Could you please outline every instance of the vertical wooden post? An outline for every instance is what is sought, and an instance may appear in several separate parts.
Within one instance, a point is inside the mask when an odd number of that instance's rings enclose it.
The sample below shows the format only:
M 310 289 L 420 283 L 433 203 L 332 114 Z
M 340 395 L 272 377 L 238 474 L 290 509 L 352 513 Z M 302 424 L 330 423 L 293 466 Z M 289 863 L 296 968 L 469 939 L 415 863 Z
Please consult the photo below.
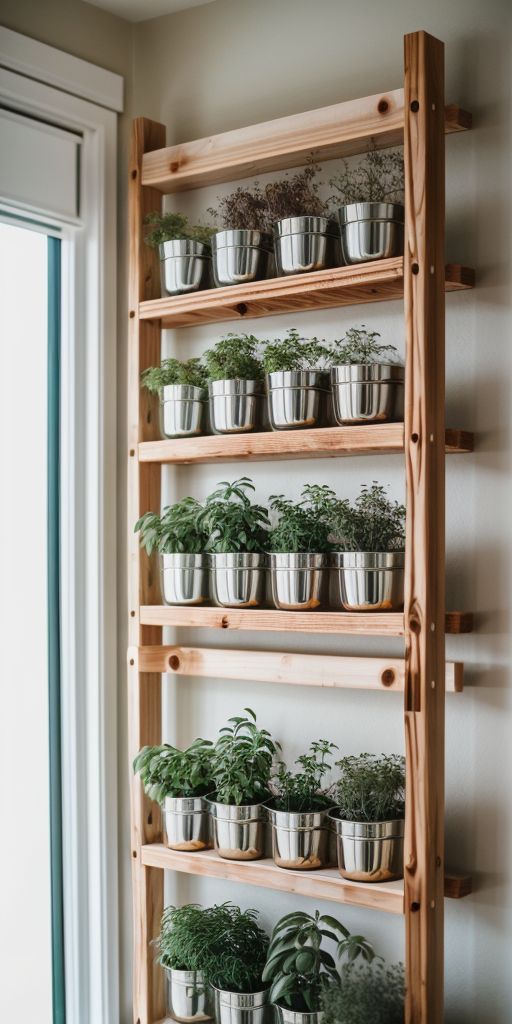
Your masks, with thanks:
M 406 647 L 405 724 L 407 771 L 405 860 L 406 963 L 407 975 L 406 1024 L 442 1024 L 443 1012 L 444 745 L 445 661 L 444 618 L 445 611 L 444 492 L 444 183 L 444 48 L 441 42 L 422 31 L 405 36 L 404 135 L 406 222 L 404 272 L 406 333 L 406 388 L 405 443 L 407 494 L 406 591 L 405 600 Z
M 165 126 L 143 119 L 138 119 L 133 123 L 130 166 L 129 199 L 129 433 L 128 444 L 129 628 L 129 753 L 130 763 L 142 745 L 161 743 L 161 676 L 157 673 L 139 673 L 136 652 L 142 644 L 162 644 L 162 628 L 140 626 L 139 605 L 159 602 L 158 579 L 134 532 L 135 521 L 147 510 L 160 510 L 160 465 L 138 464 L 138 441 L 157 439 L 159 435 L 156 403 L 140 387 L 140 374 L 143 368 L 160 362 L 160 329 L 158 324 L 139 321 L 139 301 L 160 296 L 158 257 L 143 243 L 143 219 L 149 211 L 160 208 L 161 196 L 156 190 L 140 186 L 143 153 L 165 146 Z M 146 798 L 138 780 L 134 780 L 131 790 L 134 950 L 134 1024 L 150 1024 L 164 1016 L 165 1008 L 163 971 L 156 963 L 151 941 L 158 935 L 163 905 L 163 871 L 142 866 L 141 845 L 159 839 L 161 827 L 160 811 L 157 805 Z

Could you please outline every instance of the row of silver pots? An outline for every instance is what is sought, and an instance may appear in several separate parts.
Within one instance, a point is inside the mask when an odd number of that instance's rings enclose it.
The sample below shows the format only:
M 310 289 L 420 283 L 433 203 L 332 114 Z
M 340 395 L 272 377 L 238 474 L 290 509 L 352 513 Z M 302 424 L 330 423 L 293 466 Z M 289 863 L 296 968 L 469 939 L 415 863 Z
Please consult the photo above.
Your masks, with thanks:
M 221 287 L 253 282 L 275 275 L 285 276 L 403 255 L 404 223 L 404 207 L 398 204 L 384 203 L 357 203 L 341 207 L 338 212 L 338 225 L 327 217 L 294 217 L 276 222 L 273 235 L 257 230 L 227 230 L 216 232 L 210 246 L 204 243 L 185 240 L 170 240 L 160 245 L 162 291 L 170 295 L 184 294 L 213 286 Z
M 404 552 L 336 552 L 331 554 L 297 553 L 161 554 L 161 589 L 164 602 L 170 605 L 199 605 L 211 600 L 217 607 L 234 608 L 256 608 L 270 599 L 276 608 L 286 611 L 313 611 L 324 604 L 338 610 L 361 611 L 401 611 L 404 603 Z
M 201 971 L 183 971 L 167 968 L 168 1007 L 173 1019 L 186 1024 L 196 1024 L 213 1019 L 219 1024 L 271 1024 L 275 1019 L 281 1024 L 320 1024 L 322 1012 L 305 1013 L 293 1011 L 278 1004 L 274 1006 L 269 1003 L 269 989 L 251 993 L 238 993 L 207 986 Z
M 374 422 L 378 423 L 402 420 L 404 412 L 404 367 L 396 364 L 377 363 L 368 365 L 350 365 L 333 367 L 328 371 L 315 370 L 279 371 L 267 374 L 265 382 L 266 402 L 263 381 L 236 379 L 211 382 L 208 386 L 210 428 L 217 434 L 247 433 L 270 428 L 275 431 L 310 428 L 332 424 L 345 425 Z M 197 436 L 205 431 L 206 389 L 185 385 L 168 385 L 161 389 L 160 399 L 162 436 L 169 438 Z

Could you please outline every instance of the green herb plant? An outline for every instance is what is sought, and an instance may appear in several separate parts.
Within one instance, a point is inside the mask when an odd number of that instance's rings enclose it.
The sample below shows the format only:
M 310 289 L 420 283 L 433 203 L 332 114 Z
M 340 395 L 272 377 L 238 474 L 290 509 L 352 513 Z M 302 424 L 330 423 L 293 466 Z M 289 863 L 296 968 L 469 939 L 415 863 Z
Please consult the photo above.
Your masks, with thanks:
M 262 802 L 269 797 L 269 782 L 272 771 L 273 761 L 279 747 L 267 730 L 258 728 L 255 713 L 249 708 L 244 708 L 247 714 L 230 718 L 227 725 L 221 729 L 213 751 L 212 770 L 217 802 L 228 805 L 254 804 Z
M 325 341 L 320 341 L 315 337 L 309 339 L 302 337 L 297 329 L 293 328 L 288 330 L 284 338 L 267 342 L 263 354 L 263 365 L 266 373 L 271 373 L 279 371 L 292 371 L 305 370 L 313 368 L 318 368 L 329 358 L 329 349 Z
M 287 218 L 307 216 L 326 216 L 328 211 L 328 204 L 320 196 L 321 182 L 317 179 L 321 169 L 315 161 L 311 160 L 303 170 L 297 172 L 292 175 L 286 174 L 281 178 L 264 186 L 264 194 L 270 222 L 275 222 Z
M 209 208 L 207 212 L 220 225 L 222 230 L 258 230 L 267 233 L 271 227 L 268 206 L 265 195 L 257 181 L 253 187 L 239 186 L 232 192 L 218 200 L 218 206 L 214 208 Z
M 224 481 L 219 484 L 217 489 L 207 497 L 205 504 L 197 517 L 196 526 L 208 539 L 205 550 L 213 553 L 264 552 L 268 549 L 269 525 L 268 511 L 265 507 L 251 502 L 247 492 L 256 490 L 250 478 L 242 477 L 231 483 Z
M 189 747 L 182 751 L 169 744 L 143 747 L 135 759 L 133 766 L 134 772 L 140 775 L 145 791 L 150 798 L 161 803 L 165 797 L 195 797 L 204 795 L 213 789 L 211 770 L 213 745 L 210 741 L 198 738 Z
M 184 553 L 189 554 L 198 554 L 204 552 L 208 537 L 207 533 L 199 520 L 204 507 L 195 499 L 191 497 L 186 497 L 175 504 L 165 507 L 161 516 L 152 512 L 145 513 L 135 524 L 134 530 L 141 533 L 141 544 L 150 556 L 155 549 L 162 554 Z
M 145 217 L 145 223 L 150 229 L 145 235 L 146 244 L 154 248 L 167 241 L 174 240 L 189 240 L 209 244 L 214 229 L 200 225 L 190 225 L 187 217 L 179 213 L 161 213 L 154 211 Z
M 246 380 L 259 380 L 263 378 L 264 374 L 262 362 L 258 354 L 260 342 L 254 335 L 229 333 L 217 342 L 213 348 L 206 351 L 204 356 L 209 381 L 241 379 Z
M 331 510 L 336 501 L 334 493 L 327 485 L 308 485 L 303 488 L 300 501 L 287 498 L 282 495 L 271 496 L 269 500 L 270 507 L 278 519 L 270 534 L 270 551 L 277 553 L 324 553 L 333 549 L 329 539 L 329 526 Z
M 376 958 L 370 963 L 354 965 L 350 962 L 342 966 L 340 978 L 323 988 L 321 994 L 321 1007 L 323 1011 L 323 1024 L 383 1024 L 403 1024 L 404 1018 L 405 980 L 403 964 L 386 965 Z
M 181 361 L 174 358 L 167 358 L 162 361 L 160 366 L 149 367 L 142 372 L 141 377 L 142 386 L 151 393 L 158 394 L 163 387 L 170 385 L 187 385 L 200 388 L 206 388 L 207 380 L 207 374 L 206 369 L 199 358 L 192 358 L 185 361 Z
M 339 205 L 367 202 L 404 203 L 404 163 L 402 150 L 377 150 L 373 145 L 355 166 L 344 159 L 342 169 L 328 182 L 335 191 L 330 200 Z
M 364 324 L 359 328 L 350 328 L 344 337 L 331 343 L 331 354 L 330 359 L 333 365 L 370 365 L 380 363 L 397 363 L 397 348 L 392 345 L 381 345 L 377 340 L 382 336 L 377 332 L 368 331 Z
M 272 801 L 272 807 L 279 811 L 300 813 L 321 810 L 333 804 L 328 797 L 329 789 L 322 789 L 322 781 L 331 768 L 331 757 L 336 745 L 324 739 L 311 742 L 309 753 L 299 756 L 295 762 L 302 769 L 296 773 L 288 770 L 284 762 L 279 762 L 276 772 L 271 781 L 271 789 L 275 795 Z
M 353 503 L 346 499 L 336 499 L 325 512 L 326 518 L 329 525 L 329 535 L 337 550 L 361 552 L 382 552 L 403 551 L 405 547 L 405 506 L 388 498 L 385 488 L 374 481 L 371 486 L 363 485 L 360 493 Z
M 345 955 L 351 963 L 359 956 L 370 963 L 375 955 L 373 947 L 363 936 L 350 934 L 340 921 L 328 915 L 321 915 L 316 911 L 314 917 L 304 912 L 295 912 L 287 915 L 278 922 L 272 933 L 266 966 L 263 975 L 263 980 L 271 983 L 270 998 L 271 1003 L 279 1002 L 297 1012 L 314 1012 L 319 1010 L 323 989 L 339 979 L 336 960 L 333 955 L 322 947 L 323 939 L 335 944 L 335 952 L 338 959 Z
M 339 818 L 349 821 L 372 822 L 395 820 L 403 818 L 405 813 L 405 759 L 401 754 L 375 755 L 366 752 L 359 755 L 346 756 L 335 763 L 340 775 L 336 788 L 336 799 L 339 806 Z
M 196 904 L 188 904 L 180 907 L 170 906 L 165 909 L 162 917 L 160 935 L 158 940 L 159 962 L 164 968 L 176 970 L 197 971 L 201 970 L 204 950 L 209 934 L 209 926 L 208 911 Z
M 263 987 L 262 976 L 266 961 L 270 938 L 258 923 L 258 912 L 253 909 L 242 911 L 239 907 L 228 902 L 211 908 L 206 911 L 209 923 L 209 931 L 205 944 L 202 959 L 202 969 L 204 978 L 207 983 L 220 990 L 241 993 L 260 991 Z

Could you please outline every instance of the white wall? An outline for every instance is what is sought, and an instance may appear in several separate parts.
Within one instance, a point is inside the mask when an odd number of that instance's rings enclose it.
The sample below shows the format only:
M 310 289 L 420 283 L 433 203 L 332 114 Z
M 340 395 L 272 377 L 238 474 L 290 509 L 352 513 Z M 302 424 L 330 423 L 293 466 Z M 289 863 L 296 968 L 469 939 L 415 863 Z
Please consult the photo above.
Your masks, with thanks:
M 449 0 L 364 1 L 358 4 L 333 0 L 261 0 L 257 3 L 221 0 L 213 4 L 136 26 L 134 95 L 136 112 L 167 123 L 170 144 L 402 85 L 402 34 L 422 27 L 446 41 L 447 98 L 474 111 L 475 132 L 447 140 L 447 259 L 476 265 L 479 285 L 475 293 L 447 297 L 447 419 L 451 425 L 476 430 L 478 453 L 447 461 L 448 606 L 476 611 L 478 631 L 474 636 L 448 639 L 448 655 L 466 662 L 466 693 L 447 698 L 447 865 L 474 873 L 476 893 L 468 900 L 446 903 L 447 1022 L 506 1024 L 510 1019 L 512 988 L 508 952 L 512 938 L 508 881 L 510 854 L 510 653 L 511 460 L 510 385 L 512 371 L 510 293 L 511 176 L 510 171 L 510 8 L 506 0 Z M 185 744 L 198 734 L 212 735 L 228 716 L 249 704 L 284 744 L 288 756 L 296 756 L 312 738 L 328 735 L 345 751 L 402 749 L 401 697 L 394 695 L 339 693 L 236 682 L 168 681 L 169 735 Z M 341 494 L 354 495 L 363 479 L 389 481 L 397 497 L 403 492 L 401 460 L 391 458 L 206 466 L 165 472 L 170 494 L 204 496 L 216 481 L 250 471 L 260 499 L 277 490 L 297 495 L 304 480 L 331 482 Z M 354 323 L 365 322 L 402 348 L 403 342 L 402 306 L 399 302 L 246 322 L 245 329 L 273 336 L 296 323 L 303 331 L 333 337 Z M 399 652 L 397 643 L 339 638 L 224 636 L 190 630 L 179 634 L 181 642 L 349 653 Z M 266 925 L 297 904 L 311 908 L 311 902 L 252 888 L 180 876 L 169 893 L 181 900 L 231 900 L 261 908 Z M 403 955 L 403 923 L 400 919 L 349 908 L 340 911 L 347 926 L 364 931 L 390 960 Z M 182 357 L 200 351 L 222 334 L 221 326 L 169 332 L 171 349 Z M 180 208 L 199 214 L 221 188 L 178 197 Z M 125 836 L 125 873 L 129 868 L 128 840 Z

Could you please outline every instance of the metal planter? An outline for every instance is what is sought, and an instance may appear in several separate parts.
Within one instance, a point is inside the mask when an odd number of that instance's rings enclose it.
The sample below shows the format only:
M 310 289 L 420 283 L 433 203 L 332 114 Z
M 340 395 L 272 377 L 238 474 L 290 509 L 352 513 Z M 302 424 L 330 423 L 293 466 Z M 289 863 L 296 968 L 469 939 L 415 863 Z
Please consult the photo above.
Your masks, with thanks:
M 323 1011 L 304 1012 L 300 1011 L 295 1011 L 277 1002 L 275 1006 L 278 1024 L 322 1024 L 324 1015 Z
M 161 590 L 164 603 L 171 605 L 199 605 L 208 600 L 209 593 L 207 571 L 207 556 L 202 554 L 161 554 L 160 558 Z
M 283 610 L 296 611 L 310 611 L 319 607 L 323 599 L 323 588 L 325 556 L 321 554 L 301 553 L 270 553 L 270 561 L 272 596 L 276 608 Z
M 218 989 L 213 987 L 216 1024 L 266 1024 L 271 1014 L 270 1005 L 268 1001 L 269 989 L 253 993 L 239 993 Z
M 166 969 L 167 981 L 167 993 L 168 1009 L 174 1019 L 185 1024 L 191 1022 L 195 1024 L 211 1019 L 210 1006 L 211 999 L 209 990 L 203 980 L 202 972 L 170 969 Z
M 345 365 L 332 367 L 330 372 L 334 414 L 337 424 L 342 425 L 375 422 L 403 421 L 404 411 L 404 383 L 405 371 L 403 366 L 392 364 L 377 364 L 366 365 Z
M 206 396 L 206 390 L 201 388 L 187 385 L 167 385 L 160 390 L 160 422 L 161 432 L 164 437 L 169 438 L 196 436 L 202 433 L 203 418 Z
M 383 882 L 401 878 L 403 873 L 404 819 L 399 819 L 373 823 L 343 821 L 335 811 L 328 813 L 336 830 L 338 865 L 340 874 L 349 880 L 369 882 Z
M 404 208 L 401 204 L 385 203 L 355 203 L 342 206 L 338 209 L 338 215 L 341 237 L 341 247 L 343 259 L 346 264 L 354 264 L 404 255 Z
M 164 242 L 159 246 L 162 293 L 170 295 L 183 294 L 196 291 L 210 287 L 211 281 L 211 256 L 210 247 L 204 243 L 185 240 L 174 240 Z
M 252 282 L 266 278 L 271 270 L 272 252 L 272 236 L 258 230 L 225 230 L 215 234 L 212 239 L 212 257 L 213 275 L 216 287 L 220 287 Z
M 188 798 L 176 798 L 168 796 L 164 800 L 162 809 L 163 814 L 166 842 L 168 848 L 179 851 L 193 851 L 206 849 L 210 846 L 209 831 L 209 818 L 207 806 L 202 797 Z
M 339 241 L 334 224 L 327 217 L 305 217 L 284 218 L 274 225 L 274 240 L 277 272 L 279 276 L 290 275 L 326 269 L 338 265 L 340 261 L 340 252 Z
M 261 604 L 265 596 L 266 566 L 266 556 L 258 553 L 240 553 L 218 554 L 209 554 L 210 570 L 210 581 L 211 597 L 214 604 L 221 607 L 256 607 Z
M 404 603 L 404 574 L 405 552 L 342 552 L 329 555 L 330 573 L 330 588 L 329 599 L 332 607 L 352 611 L 371 612 L 402 611 Z
M 325 420 L 326 396 L 328 392 L 328 374 L 324 371 L 314 369 L 295 371 L 276 371 L 266 375 L 266 382 L 268 398 L 268 409 L 270 424 L 273 430 L 283 430 L 311 428 L 322 425 Z
M 265 809 L 262 804 L 246 805 L 239 806 L 222 804 L 210 799 L 209 804 L 213 827 L 213 840 L 215 851 L 222 857 L 229 860 L 246 861 L 258 859 L 264 856 Z
M 210 418 L 213 431 L 218 434 L 224 434 L 250 432 L 260 429 L 262 422 L 263 402 L 262 381 L 256 380 L 237 379 L 223 380 L 208 383 Z
M 299 870 L 313 870 L 327 866 L 329 859 L 329 847 L 330 829 L 326 810 L 307 812 L 288 812 L 276 810 L 268 805 L 267 810 L 272 829 L 272 848 L 274 861 L 280 868 Z

